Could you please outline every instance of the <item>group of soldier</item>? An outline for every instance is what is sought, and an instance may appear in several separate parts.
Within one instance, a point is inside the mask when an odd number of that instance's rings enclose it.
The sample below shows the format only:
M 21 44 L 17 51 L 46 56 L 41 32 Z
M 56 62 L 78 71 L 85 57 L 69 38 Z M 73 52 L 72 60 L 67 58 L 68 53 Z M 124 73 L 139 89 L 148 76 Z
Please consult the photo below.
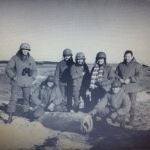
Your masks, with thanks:
M 9 124 L 12 120 L 12 117 L 16 110 L 17 100 L 19 95 L 19 91 L 21 91 L 24 99 L 24 105 L 33 107 L 35 117 L 39 117 L 42 113 L 38 112 L 52 111 L 71 112 L 76 112 L 80 111 L 85 112 L 89 114 L 93 117 L 97 116 L 100 118 L 109 118 L 113 121 L 119 122 L 121 127 L 124 127 L 126 120 L 127 116 L 129 116 L 129 122 L 132 124 L 135 116 L 136 96 L 141 89 L 139 85 L 139 82 L 142 76 L 142 67 L 135 59 L 132 50 L 126 50 L 124 54 L 124 60 L 115 69 L 108 65 L 106 56 L 105 52 L 98 52 L 96 55 L 95 62 L 91 70 L 86 63 L 86 58 L 83 52 L 78 52 L 75 57 L 75 62 L 73 59 L 73 55 L 71 49 L 63 49 L 63 59 L 59 62 L 57 64 L 54 77 L 50 75 L 35 90 L 31 95 L 32 84 L 36 77 L 37 73 L 37 69 L 36 64 L 34 60 L 29 53 L 30 49 L 30 45 L 27 43 L 22 43 L 19 48 L 17 54 L 11 58 L 6 67 L 6 73 L 10 79 L 12 84 L 10 101 L 8 105 L 7 111 L 9 115 L 8 122 Z M 24 111 L 25 113 L 29 111 L 28 107 L 24 107 Z

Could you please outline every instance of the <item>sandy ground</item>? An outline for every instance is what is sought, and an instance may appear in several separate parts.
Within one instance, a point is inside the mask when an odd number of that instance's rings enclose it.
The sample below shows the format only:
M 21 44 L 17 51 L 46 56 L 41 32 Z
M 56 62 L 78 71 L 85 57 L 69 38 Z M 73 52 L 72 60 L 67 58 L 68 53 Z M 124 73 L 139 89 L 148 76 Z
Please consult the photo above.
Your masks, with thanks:
M 86 135 L 70 132 L 62 132 L 58 130 L 53 130 L 45 127 L 37 121 L 32 122 L 25 118 L 14 116 L 12 124 L 6 124 L 0 118 L 0 149 L 3 150 L 50 150 L 54 149 L 63 150 L 82 150 L 87 149 L 100 150 L 98 149 L 107 150 L 138 150 L 149 150 L 150 148 L 150 106 L 150 71 L 149 73 L 150 68 L 146 68 L 145 75 L 144 79 L 142 80 L 141 84 L 144 88 L 144 91 L 140 92 L 137 97 L 137 102 L 136 117 L 132 126 L 127 125 L 125 129 L 121 129 L 117 127 L 100 122 L 95 122 L 93 131 L 90 134 Z M 10 86 L 8 81 L 5 75 L 0 75 L 0 107 L 4 103 L 8 103 L 10 95 Z M 2 112 L 0 112 L 1 118 L 7 119 L 8 116 Z M 43 75 L 40 75 L 38 81 L 43 79 Z
M 43 125 L 38 122 L 34 121 L 35 122 L 29 122 L 27 119 L 23 118 L 15 117 L 12 123 L 11 124 L 7 124 L 1 123 L 0 126 L 0 149 L 7 150 L 12 149 L 10 150 L 29 149 L 36 149 L 37 146 L 35 145 L 38 145 L 42 147 L 43 143 L 48 139 L 51 139 L 51 143 L 45 144 L 45 147 L 61 149 L 89 149 L 90 145 L 87 144 L 83 136 L 79 134 L 55 131 L 44 127 Z M 76 142 L 74 137 L 78 137 L 78 139 L 76 139 Z

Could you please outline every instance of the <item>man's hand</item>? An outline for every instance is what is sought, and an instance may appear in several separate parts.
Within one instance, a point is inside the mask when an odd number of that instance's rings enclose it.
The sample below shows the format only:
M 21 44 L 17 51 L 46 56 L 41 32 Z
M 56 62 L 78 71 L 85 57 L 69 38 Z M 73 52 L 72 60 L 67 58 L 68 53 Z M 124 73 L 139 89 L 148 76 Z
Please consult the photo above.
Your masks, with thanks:
M 85 74 L 85 72 L 82 72 L 82 76 L 86 75 Z
M 36 79 L 36 77 L 34 76 L 32 76 L 32 80 L 35 81 Z
M 117 117 L 119 115 L 115 112 L 113 113 L 112 113 L 110 117 L 111 117 L 112 120 L 115 120 Z
M 86 97 L 90 98 L 89 99 L 90 102 L 91 100 L 91 91 L 87 90 L 86 93 Z
M 130 79 L 129 78 L 124 81 L 126 83 L 124 84 L 129 84 L 130 83 Z
M 55 104 L 53 103 L 51 103 L 48 107 L 49 112 L 50 111 L 54 111 Z
M 122 79 L 120 79 L 120 82 L 124 84 L 126 82 Z
M 92 112 L 91 110 L 88 114 L 92 117 L 94 117 L 96 113 L 94 110 Z
M 16 81 L 17 79 L 16 75 L 15 77 L 14 75 L 13 80 Z

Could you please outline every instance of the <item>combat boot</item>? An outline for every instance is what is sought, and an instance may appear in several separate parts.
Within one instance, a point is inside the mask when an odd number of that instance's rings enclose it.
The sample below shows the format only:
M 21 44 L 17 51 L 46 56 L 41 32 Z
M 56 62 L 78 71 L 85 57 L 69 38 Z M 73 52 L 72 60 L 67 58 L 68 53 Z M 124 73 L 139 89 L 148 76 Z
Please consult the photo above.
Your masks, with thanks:
M 124 129 L 125 127 L 125 121 L 122 121 L 120 124 L 120 128 Z
M 12 121 L 13 113 L 9 113 L 9 116 L 7 122 L 9 125 Z
M 129 125 L 133 126 L 134 124 L 134 120 L 135 116 L 133 112 L 131 114 L 130 112 L 129 124 Z
M 119 120 L 120 118 L 120 128 L 123 128 L 124 130 L 125 126 L 125 116 L 120 116 Z

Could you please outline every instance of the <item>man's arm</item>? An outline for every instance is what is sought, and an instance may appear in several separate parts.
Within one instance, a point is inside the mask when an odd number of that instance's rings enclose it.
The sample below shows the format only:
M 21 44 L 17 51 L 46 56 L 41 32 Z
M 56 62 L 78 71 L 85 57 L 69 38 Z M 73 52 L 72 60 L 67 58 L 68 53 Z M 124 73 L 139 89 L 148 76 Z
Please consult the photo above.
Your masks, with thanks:
M 88 113 L 92 116 L 94 116 L 95 115 L 104 108 L 105 108 L 108 102 L 108 95 L 106 94 L 97 104 L 93 109 L 93 110 Z
M 15 61 L 13 56 L 8 63 L 5 70 L 7 75 L 8 75 L 8 77 L 12 80 L 16 77 L 15 68 Z
M 130 81 L 133 83 L 135 83 L 140 80 L 143 75 L 142 65 L 141 65 L 137 63 L 136 66 L 135 71 L 135 75 L 130 77 Z
M 115 73 L 115 79 L 120 81 L 120 82 L 124 84 L 125 82 L 121 77 L 120 73 L 120 69 L 119 64 L 116 68 Z
M 113 81 L 115 77 L 114 71 L 113 70 L 111 66 L 109 69 L 108 79 L 111 81 Z
M 39 106 L 40 104 L 41 106 L 41 101 L 39 97 L 40 93 L 40 89 L 41 90 L 38 86 L 31 95 L 30 101 L 31 103 Z
M 33 79 L 36 79 L 37 73 L 37 68 L 35 60 L 32 58 L 32 75 Z
M 131 102 L 129 97 L 128 94 L 124 93 L 123 98 L 122 104 L 120 109 L 118 111 L 117 109 L 117 113 L 120 115 L 124 115 L 127 114 L 130 110 L 131 106 Z
M 55 74 L 54 79 L 54 83 L 57 87 L 59 85 L 59 81 L 60 71 L 60 66 L 59 62 L 56 66 Z

